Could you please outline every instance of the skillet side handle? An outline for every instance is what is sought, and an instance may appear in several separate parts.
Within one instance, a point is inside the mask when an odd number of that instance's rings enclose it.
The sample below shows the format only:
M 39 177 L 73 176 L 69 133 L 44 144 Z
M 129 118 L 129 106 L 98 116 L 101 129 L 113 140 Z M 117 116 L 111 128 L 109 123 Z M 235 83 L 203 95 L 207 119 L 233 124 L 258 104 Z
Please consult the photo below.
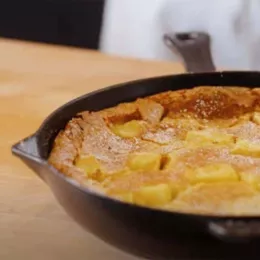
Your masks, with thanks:
M 169 48 L 172 52 L 177 53 L 183 59 L 185 67 L 188 72 L 211 72 L 216 71 L 212 58 L 210 47 L 210 37 L 208 34 L 200 32 L 192 32 L 188 33 L 165 34 L 163 37 L 164 42 Z
M 248 220 L 244 221 L 240 220 L 228 220 L 224 221 L 209 222 L 208 227 L 209 233 L 215 237 L 223 241 L 230 242 L 249 242 L 253 239 L 260 238 L 260 221 L 258 220 Z
M 13 145 L 11 149 L 13 154 L 18 157 L 30 168 L 43 180 L 45 181 L 43 171 L 44 167 L 45 169 L 46 161 L 40 157 L 37 144 L 37 137 L 33 135 L 25 139 L 14 145 Z

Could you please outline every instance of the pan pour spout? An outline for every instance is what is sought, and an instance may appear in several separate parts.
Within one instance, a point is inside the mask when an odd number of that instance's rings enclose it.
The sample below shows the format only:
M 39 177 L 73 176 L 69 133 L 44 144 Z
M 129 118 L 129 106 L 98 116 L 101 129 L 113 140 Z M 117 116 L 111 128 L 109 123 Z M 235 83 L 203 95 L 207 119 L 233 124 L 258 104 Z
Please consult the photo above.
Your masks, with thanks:
M 40 157 L 38 150 L 37 143 L 37 139 L 35 135 L 33 135 L 29 137 L 12 146 L 12 153 L 16 156 L 20 158 L 25 164 L 35 172 L 36 172 L 41 179 L 44 180 L 44 177 L 42 171 L 42 170 L 46 164 L 47 165 L 46 161 Z

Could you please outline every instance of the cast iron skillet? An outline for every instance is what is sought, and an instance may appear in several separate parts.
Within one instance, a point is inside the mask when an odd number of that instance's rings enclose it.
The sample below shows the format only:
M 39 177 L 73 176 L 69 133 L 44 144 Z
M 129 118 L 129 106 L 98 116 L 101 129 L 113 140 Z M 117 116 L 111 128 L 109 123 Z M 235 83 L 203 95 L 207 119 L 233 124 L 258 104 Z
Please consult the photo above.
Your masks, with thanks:
M 116 247 L 133 254 L 153 259 L 258 259 L 260 255 L 257 250 L 260 245 L 260 217 L 234 217 L 202 216 L 194 214 L 184 214 L 176 212 L 169 212 L 127 204 L 104 196 L 98 195 L 87 189 L 79 186 L 74 182 L 59 172 L 46 162 L 55 136 L 76 113 L 85 110 L 95 111 L 127 101 L 164 91 L 190 88 L 199 85 L 207 85 L 244 86 L 255 87 L 260 86 L 260 72 L 211 72 L 215 70 L 211 60 L 209 36 L 201 33 L 191 33 L 189 34 L 165 35 L 164 40 L 171 49 L 180 51 L 188 71 L 193 73 L 166 76 L 135 81 L 113 86 L 84 95 L 64 105 L 52 113 L 43 123 L 36 133 L 16 144 L 12 148 L 12 152 L 19 157 L 44 180 L 51 189 L 59 202 L 64 208 L 78 223 L 101 239 Z M 206 73 L 196 73 L 202 70 Z

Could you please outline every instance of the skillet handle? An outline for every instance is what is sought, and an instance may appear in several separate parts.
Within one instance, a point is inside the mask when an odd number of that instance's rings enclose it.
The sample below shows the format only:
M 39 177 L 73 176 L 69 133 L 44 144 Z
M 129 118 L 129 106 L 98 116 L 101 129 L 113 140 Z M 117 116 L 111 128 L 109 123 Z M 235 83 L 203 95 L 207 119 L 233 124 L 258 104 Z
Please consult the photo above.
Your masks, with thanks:
M 25 164 L 35 172 L 36 172 L 39 177 L 43 180 L 46 178 L 44 178 L 43 169 L 44 169 L 46 165 L 46 161 L 40 157 L 38 149 L 37 140 L 37 136 L 33 135 L 29 137 L 12 146 L 12 153 L 16 156 L 20 158 Z
M 210 234 L 219 239 L 224 241 L 235 242 L 248 242 L 251 240 L 256 238 L 260 238 L 260 221 L 258 220 L 249 220 L 245 221 L 241 220 L 227 220 L 225 221 L 213 221 L 208 223 L 208 229 Z
M 165 44 L 175 53 L 179 54 L 183 60 L 185 67 L 188 72 L 211 72 L 216 71 L 212 58 L 211 54 L 210 45 L 210 37 L 208 34 L 200 32 L 191 32 L 187 33 L 165 34 L 163 38 Z

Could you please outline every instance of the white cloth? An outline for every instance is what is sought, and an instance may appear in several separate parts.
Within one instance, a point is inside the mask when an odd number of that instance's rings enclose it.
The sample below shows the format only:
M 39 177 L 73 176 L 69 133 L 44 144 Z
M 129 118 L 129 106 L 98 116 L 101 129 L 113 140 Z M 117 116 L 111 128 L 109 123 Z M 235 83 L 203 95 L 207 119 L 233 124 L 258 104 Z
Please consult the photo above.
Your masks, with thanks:
M 211 36 L 212 42 L 211 48 L 214 61 L 218 67 L 236 69 L 245 69 L 260 70 L 260 0 L 107 0 L 104 15 L 100 46 L 101 51 L 111 54 L 148 59 L 173 60 L 178 59 L 164 45 L 162 41 L 162 34 L 169 32 L 202 31 L 207 32 Z

